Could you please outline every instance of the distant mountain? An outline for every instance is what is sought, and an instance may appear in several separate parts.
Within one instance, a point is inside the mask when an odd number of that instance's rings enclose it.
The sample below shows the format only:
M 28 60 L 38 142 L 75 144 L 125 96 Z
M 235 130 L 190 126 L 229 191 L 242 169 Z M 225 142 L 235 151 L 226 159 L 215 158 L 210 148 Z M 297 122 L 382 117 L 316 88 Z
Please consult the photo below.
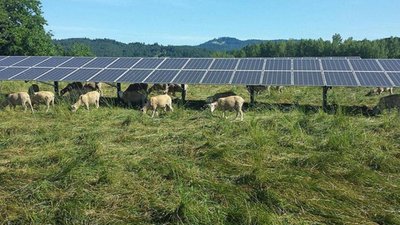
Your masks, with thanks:
M 245 40 L 240 40 L 235 38 L 227 37 L 222 37 L 220 38 L 214 39 L 199 45 L 197 47 L 205 49 L 212 51 L 228 51 L 239 50 L 249 45 L 259 44 L 267 41 L 265 40 L 259 40 L 255 39 Z M 287 40 L 271 40 L 274 42 L 280 42 L 285 41 Z

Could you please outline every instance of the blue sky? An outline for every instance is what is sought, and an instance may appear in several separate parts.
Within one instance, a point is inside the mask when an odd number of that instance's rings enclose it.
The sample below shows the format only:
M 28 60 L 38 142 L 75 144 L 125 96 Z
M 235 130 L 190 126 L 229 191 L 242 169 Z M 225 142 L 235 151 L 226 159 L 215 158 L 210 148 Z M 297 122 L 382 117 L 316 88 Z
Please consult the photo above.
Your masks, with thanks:
M 340 33 L 344 38 L 353 37 L 357 39 L 374 39 L 392 36 L 400 36 L 400 0 L 252 0 L 42 0 L 44 15 L 48 22 L 47 30 L 51 30 L 56 39 L 77 37 L 100 38 L 108 38 L 127 43 L 133 42 L 156 43 L 167 45 L 196 45 L 214 38 L 227 36 L 242 39 L 282 39 L 317 38 L 330 39 L 334 33 Z

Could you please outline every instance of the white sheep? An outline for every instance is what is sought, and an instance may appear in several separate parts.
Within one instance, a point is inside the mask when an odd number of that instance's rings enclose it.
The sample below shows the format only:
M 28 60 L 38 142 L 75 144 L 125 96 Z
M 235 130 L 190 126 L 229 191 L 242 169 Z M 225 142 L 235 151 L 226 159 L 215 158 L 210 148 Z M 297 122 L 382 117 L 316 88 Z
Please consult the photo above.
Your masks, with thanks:
M 223 116 L 225 119 L 225 111 L 228 110 L 235 110 L 236 112 L 236 117 L 237 119 L 240 113 L 240 120 L 243 121 L 243 114 L 242 107 L 244 103 L 245 102 L 243 98 L 239 96 L 228 96 L 230 97 L 220 98 L 217 101 L 210 104 L 209 105 L 212 113 L 218 108 L 222 110 L 223 112 Z
M 46 114 L 49 110 L 50 105 L 54 106 L 55 97 L 54 93 L 47 91 L 38 91 L 40 92 L 35 92 L 30 96 L 33 105 L 46 104 L 47 107 L 46 112 Z
M 389 92 L 392 95 L 394 92 L 394 88 L 392 87 L 385 87 L 387 88 L 382 87 L 378 87 L 372 90 L 368 93 L 367 92 L 366 96 L 379 95 L 380 95 L 385 92 Z
M 33 114 L 34 112 L 29 94 L 25 92 L 19 92 L 17 93 L 12 93 L 8 95 L 7 96 L 6 101 L 3 103 L 3 107 L 5 107 L 9 105 L 15 110 L 16 106 L 18 105 L 22 105 L 24 109 L 24 112 L 26 112 L 27 108 L 27 106 L 29 106 Z
M 150 99 L 145 105 L 142 109 L 143 113 L 146 113 L 148 109 L 152 110 L 152 117 L 151 115 L 152 119 L 156 113 L 158 108 L 163 108 L 165 112 L 167 109 L 173 112 L 172 101 L 171 97 L 169 95 L 165 94 L 163 95 L 155 96 L 150 98 Z
M 89 105 L 92 104 L 93 104 L 97 107 L 95 108 L 99 108 L 100 94 L 100 93 L 96 91 L 92 91 L 85 94 L 81 95 L 80 94 L 78 101 L 74 104 L 71 107 L 72 112 L 76 112 L 79 108 L 81 105 L 85 105 L 87 110 L 89 110 Z

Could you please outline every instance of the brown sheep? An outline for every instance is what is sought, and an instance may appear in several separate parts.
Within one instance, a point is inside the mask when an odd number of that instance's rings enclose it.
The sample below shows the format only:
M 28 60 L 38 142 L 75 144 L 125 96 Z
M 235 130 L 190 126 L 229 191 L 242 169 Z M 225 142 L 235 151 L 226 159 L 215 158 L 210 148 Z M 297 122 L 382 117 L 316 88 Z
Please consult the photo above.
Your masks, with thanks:
M 207 103 L 212 103 L 216 101 L 220 98 L 222 98 L 232 96 L 236 96 L 237 94 L 235 92 L 229 91 L 228 92 L 218 93 L 212 96 L 207 97 L 206 102 Z
M 148 88 L 148 84 L 140 83 L 136 83 L 134 84 L 130 84 L 128 88 L 124 91 L 127 92 L 139 92 L 143 91 L 147 93 Z
M 49 110 L 50 105 L 54 106 L 55 97 L 54 93 L 47 91 L 40 91 L 34 93 L 30 96 L 33 105 L 46 104 L 47 107 L 46 112 L 46 114 Z
M 377 105 L 374 109 L 374 114 L 377 114 L 382 112 L 383 110 L 388 109 L 389 111 L 392 109 L 397 108 L 400 112 L 400 95 L 398 94 L 394 95 L 390 95 L 385 97 L 382 97 Z
M 89 110 L 89 105 L 92 104 L 93 104 L 97 107 L 95 108 L 99 108 L 100 94 L 100 93 L 96 91 L 93 91 L 89 92 L 80 96 L 77 102 L 71 106 L 71 110 L 72 112 L 76 112 L 79 108 L 81 105 L 85 105 L 87 110 Z
M 145 105 L 142 109 L 142 111 L 144 114 L 148 111 L 146 110 L 152 110 L 152 117 L 151 115 L 152 119 L 156 113 L 158 108 L 163 108 L 165 112 L 166 111 L 169 110 L 172 112 L 173 112 L 172 101 L 171 97 L 165 94 L 166 95 L 161 95 L 153 97 L 150 98 L 150 99 Z
M 243 121 L 243 113 L 242 109 L 244 102 L 245 102 L 243 98 L 239 96 L 228 96 L 230 97 L 220 98 L 217 101 L 210 104 L 209 105 L 212 113 L 218 108 L 222 110 L 223 112 L 223 116 L 225 119 L 225 111 L 228 110 L 234 110 L 236 111 L 236 115 L 235 120 L 240 114 L 240 120 Z
M 14 111 L 17 105 L 22 105 L 24 109 L 24 112 L 26 112 L 27 108 L 27 106 L 29 106 L 33 114 L 34 112 L 29 94 L 25 92 L 17 92 L 19 93 L 14 93 L 7 95 L 6 100 L 2 105 L 4 107 L 8 106 L 8 105 L 14 109 Z

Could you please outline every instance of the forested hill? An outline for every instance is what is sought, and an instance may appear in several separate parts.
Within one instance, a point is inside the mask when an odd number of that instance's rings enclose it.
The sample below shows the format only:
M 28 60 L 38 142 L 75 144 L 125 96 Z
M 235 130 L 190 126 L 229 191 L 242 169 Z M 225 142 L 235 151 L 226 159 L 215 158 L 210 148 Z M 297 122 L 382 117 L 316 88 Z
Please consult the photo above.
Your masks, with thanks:
M 239 50 L 243 48 L 244 47 L 251 45 L 260 44 L 267 41 L 263 40 L 252 39 L 250 40 L 240 40 L 235 38 L 227 37 L 224 37 L 220 38 L 214 39 L 204 43 L 197 46 L 198 47 L 214 51 L 228 51 Z M 286 40 L 273 40 L 270 42 L 274 42 L 278 43 Z
M 61 47 L 64 52 L 73 52 L 73 48 L 77 45 L 84 46 L 88 46 L 93 54 L 100 57 L 108 56 L 111 57 L 180 57 L 211 57 L 212 51 L 195 47 L 189 46 L 164 46 L 157 44 L 153 44 L 133 43 L 127 44 L 113 40 L 107 39 L 95 39 L 93 40 L 85 38 L 75 38 L 73 39 L 54 40 L 55 44 Z

